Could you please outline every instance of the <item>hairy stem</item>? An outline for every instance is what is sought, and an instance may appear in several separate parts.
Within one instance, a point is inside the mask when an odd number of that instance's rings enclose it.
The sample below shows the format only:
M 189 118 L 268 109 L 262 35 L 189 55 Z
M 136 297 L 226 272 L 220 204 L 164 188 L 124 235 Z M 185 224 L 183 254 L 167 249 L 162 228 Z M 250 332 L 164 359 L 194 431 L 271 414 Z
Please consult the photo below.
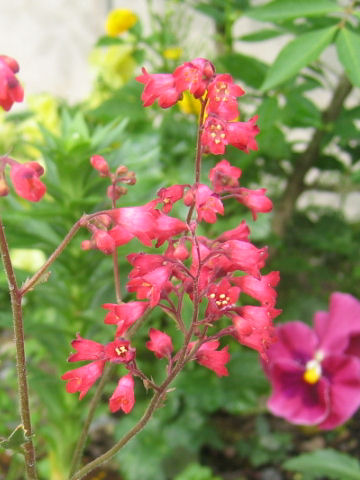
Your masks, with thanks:
M 25 468 L 28 480 L 37 480 L 35 451 L 32 439 L 32 432 L 27 377 L 27 372 L 24 339 L 23 319 L 22 312 L 22 294 L 18 287 L 10 256 L 5 234 L 4 227 L 0 218 L 0 248 L 6 276 L 8 281 L 13 316 L 14 332 L 16 351 L 16 361 L 18 385 L 21 418 L 27 440 L 24 444 Z
M 352 85 L 346 76 L 342 76 L 334 92 L 330 103 L 328 107 L 324 112 L 322 117 L 323 123 L 322 127 L 315 131 L 306 149 L 297 159 L 293 171 L 288 180 L 286 188 L 278 204 L 274 214 L 272 227 L 274 232 L 281 238 L 283 238 L 291 219 L 298 198 L 305 188 L 304 181 L 307 172 L 315 163 L 320 153 L 322 141 L 330 126 L 336 119 L 340 113 L 344 101 L 352 89 Z

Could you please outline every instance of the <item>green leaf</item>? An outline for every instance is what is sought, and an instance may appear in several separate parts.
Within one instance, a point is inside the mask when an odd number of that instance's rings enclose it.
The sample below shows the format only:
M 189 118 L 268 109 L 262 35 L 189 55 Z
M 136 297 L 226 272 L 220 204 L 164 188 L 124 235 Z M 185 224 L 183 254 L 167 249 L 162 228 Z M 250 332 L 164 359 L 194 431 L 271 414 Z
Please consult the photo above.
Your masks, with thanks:
M 262 41 L 283 35 L 287 32 L 274 29 L 263 29 L 265 30 L 260 30 L 254 33 L 253 33 L 238 37 L 237 40 L 251 42 L 255 42 Z
M 303 68 L 318 58 L 321 53 L 331 42 L 337 29 L 337 25 L 331 27 L 306 33 L 298 37 L 285 46 L 278 56 L 273 64 L 268 71 L 264 82 L 261 88 L 263 90 L 267 90 L 275 87 L 287 80 L 299 72 Z
M 5 449 L 9 449 L 15 451 L 22 452 L 22 448 L 21 448 L 24 443 L 30 439 L 25 435 L 25 431 L 23 425 L 18 425 L 8 438 L 1 441 L 0 442 L 0 447 L 1 447 Z
M 342 28 L 337 37 L 336 44 L 338 56 L 345 69 L 345 70 L 351 81 L 355 86 L 360 87 L 360 35 L 359 35 L 348 29 Z
M 300 472 L 304 474 L 309 474 L 315 478 L 326 476 L 327 478 L 337 480 L 360 480 L 360 465 L 358 461 L 350 456 L 336 451 L 332 449 L 324 449 L 300 455 L 287 461 L 283 465 L 283 467 L 288 470 Z
M 124 44 L 125 43 L 123 39 L 115 37 L 107 36 L 103 36 L 99 38 L 95 45 L 97 47 L 109 46 L 114 45 Z
M 281 0 L 276 0 L 263 6 L 247 11 L 246 15 L 257 20 L 263 21 L 276 22 L 304 17 L 321 16 L 328 13 L 341 12 L 342 8 L 331 0 Z
M 286 97 L 287 102 L 283 114 L 283 120 L 286 125 L 293 127 L 314 127 L 319 128 L 322 124 L 320 111 L 313 102 L 296 91 L 291 91 Z
M 228 72 L 235 77 L 244 81 L 248 85 L 255 88 L 259 88 L 263 81 L 268 67 L 266 64 L 252 57 L 237 53 L 233 53 L 219 57 L 219 62 L 221 69 Z

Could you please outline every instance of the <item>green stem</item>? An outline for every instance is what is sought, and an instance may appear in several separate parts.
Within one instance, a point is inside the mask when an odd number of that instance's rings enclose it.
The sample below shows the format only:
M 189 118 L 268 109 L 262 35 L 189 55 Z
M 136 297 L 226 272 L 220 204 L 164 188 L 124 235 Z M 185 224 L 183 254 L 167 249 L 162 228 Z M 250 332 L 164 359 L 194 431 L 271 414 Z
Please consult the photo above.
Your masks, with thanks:
M 13 316 L 14 332 L 16 351 L 18 388 L 19 394 L 21 418 L 27 440 L 24 444 L 25 470 L 28 480 L 37 480 L 35 451 L 32 439 L 32 432 L 27 377 L 27 372 L 24 339 L 23 319 L 22 312 L 22 294 L 18 287 L 10 256 L 5 234 L 4 227 L 0 218 L 0 248 L 6 276 L 8 281 Z

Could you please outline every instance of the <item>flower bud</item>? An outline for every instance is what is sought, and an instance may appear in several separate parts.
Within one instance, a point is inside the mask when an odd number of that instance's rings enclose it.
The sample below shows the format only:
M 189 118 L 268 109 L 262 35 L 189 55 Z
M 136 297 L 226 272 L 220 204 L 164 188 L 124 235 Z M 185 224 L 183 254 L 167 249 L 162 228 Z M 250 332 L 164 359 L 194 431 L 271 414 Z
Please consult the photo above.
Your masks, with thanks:
M 104 177 L 109 176 L 110 172 L 110 170 L 107 162 L 102 156 L 98 155 L 93 155 L 90 160 L 90 162 L 94 169 L 95 169 L 99 172 L 100 176 Z

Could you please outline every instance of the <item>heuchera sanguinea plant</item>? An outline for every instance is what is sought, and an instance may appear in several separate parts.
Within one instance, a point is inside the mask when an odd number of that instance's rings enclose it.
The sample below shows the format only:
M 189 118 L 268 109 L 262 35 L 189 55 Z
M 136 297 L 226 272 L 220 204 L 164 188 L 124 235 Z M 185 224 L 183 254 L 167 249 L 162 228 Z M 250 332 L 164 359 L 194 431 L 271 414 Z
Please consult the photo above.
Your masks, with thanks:
M 109 183 L 107 194 L 110 204 L 109 209 L 83 216 L 74 226 L 43 267 L 20 288 L 14 282 L 12 297 L 15 323 L 22 320 L 15 312 L 23 297 L 38 281 L 80 228 L 86 228 L 91 236 L 81 244 L 85 256 L 87 250 L 96 249 L 113 258 L 116 303 L 104 303 L 104 323 L 109 326 L 109 342 L 103 343 L 82 337 L 80 332 L 72 343 L 73 352 L 68 359 L 70 363 L 87 362 L 64 373 L 68 393 L 78 393 L 81 400 L 101 377 L 95 398 L 99 398 L 110 365 L 118 364 L 118 383 L 109 400 L 110 411 L 130 413 L 135 403 L 135 382 L 154 392 L 142 419 L 109 451 L 78 470 L 89 423 L 85 427 L 75 451 L 71 472 L 73 480 L 82 478 L 93 469 L 110 458 L 147 424 L 155 410 L 165 402 L 172 382 L 190 361 L 212 370 L 219 377 L 228 375 L 227 365 L 231 359 L 225 339 L 233 337 L 241 344 L 257 350 L 265 360 L 269 346 L 275 341 L 273 319 L 281 313 L 275 306 L 279 272 L 262 273 L 267 257 L 267 248 L 255 246 L 250 240 L 250 229 L 240 217 L 238 227 L 223 232 L 214 239 L 199 233 L 199 225 L 216 223 L 219 215 L 224 215 L 227 202 L 237 202 L 250 209 L 254 219 L 273 208 L 264 188 L 252 190 L 240 185 L 241 170 L 221 157 L 210 170 L 207 183 L 203 183 L 202 158 L 204 154 L 224 155 L 229 144 L 245 152 L 257 149 L 256 136 L 259 130 L 254 117 L 246 122 L 239 122 L 238 98 L 245 93 L 228 74 L 217 74 L 211 62 L 200 57 L 176 68 L 172 74 L 150 74 L 145 69 L 137 79 L 144 87 L 142 98 L 145 107 L 157 101 L 162 108 L 169 108 L 179 101 L 186 90 L 202 105 L 198 124 L 193 183 L 162 186 L 154 199 L 141 206 L 121 207 L 117 203 L 126 192 L 126 187 L 136 183 L 135 174 L 122 165 L 112 172 L 105 158 L 95 154 L 90 160 L 92 167 Z M 5 177 L 5 166 L 10 165 L 10 178 L 17 193 L 29 201 L 39 201 L 46 192 L 40 177 L 45 171 L 36 161 L 21 164 L 4 155 L 0 164 L 2 195 L 10 192 Z M 133 338 L 139 328 L 147 329 L 149 339 L 144 346 L 165 366 L 164 378 L 160 382 L 152 378 L 152 372 L 144 371 L 138 366 Z M 138 238 L 145 250 L 126 256 L 131 268 L 126 288 L 129 294 L 123 301 L 118 269 L 117 248 Z M 1 61 L 8 88 L 2 90 L 2 106 L 10 108 L 12 100 L 20 100 L 19 85 L 13 74 L 12 61 Z M 151 325 L 149 312 L 158 308 L 169 323 L 174 321 L 182 336 L 182 342 L 174 341 L 166 327 L 160 330 Z M 35 456 L 31 436 L 30 413 L 26 399 L 24 410 L 26 418 L 28 477 L 35 478 Z M 5 259 L 4 263 L 9 279 L 13 273 L 10 257 L 6 260 L 7 245 L 4 231 L 1 227 L 1 246 Z M 182 312 L 186 296 L 192 305 L 191 319 Z M 187 211 L 181 219 L 173 211 Z M 147 251 L 148 247 L 157 248 L 156 253 Z M 246 304 L 248 296 L 254 298 L 250 305 Z M 182 209 L 173 208 L 182 202 Z

